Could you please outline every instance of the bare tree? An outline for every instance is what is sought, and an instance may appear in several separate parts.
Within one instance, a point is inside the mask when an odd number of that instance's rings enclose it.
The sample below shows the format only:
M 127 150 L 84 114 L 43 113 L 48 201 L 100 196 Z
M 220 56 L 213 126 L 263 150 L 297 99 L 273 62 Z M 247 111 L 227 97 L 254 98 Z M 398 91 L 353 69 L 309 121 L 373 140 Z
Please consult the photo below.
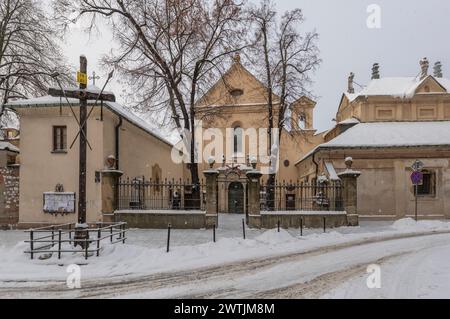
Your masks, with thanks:
M 144 110 L 149 111 L 163 124 L 172 124 L 188 133 L 182 136 L 185 142 L 189 144 L 190 160 L 189 166 L 193 185 L 199 185 L 199 175 L 196 157 L 196 139 L 195 134 L 196 102 L 200 94 L 208 89 L 223 70 L 224 59 L 243 48 L 242 9 L 242 3 L 232 0 L 216 0 L 212 1 L 194 0 L 64 0 L 55 2 L 58 14 L 67 17 L 74 11 L 78 14 L 72 21 L 82 17 L 89 17 L 89 29 L 95 27 L 97 17 L 105 17 L 112 27 L 115 38 L 120 45 L 120 50 L 106 58 L 105 62 L 116 67 L 127 78 L 132 90 L 130 95 L 135 105 Z
M 301 33 L 301 28 L 304 21 L 304 17 L 300 8 L 285 12 L 279 20 L 277 20 L 277 13 L 271 0 L 263 0 L 259 5 L 249 9 L 249 18 L 253 22 L 255 30 L 255 39 L 251 52 L 256 70 L 264 81 L 267 89 L 268 132 L 270 145 L 279 141 L 273 141 L 272 128 L 279 128 L 279 140 L 287 127 L 286 121 L 291 116 L 291 104 L 304 95 L 310 95 L 308 88 L 311 83 L 311 76 L 321 62 L 317 45 L 318 34 L 314 32 Z M 274 171 L 269 177 L 268 181 L 269 189 L 269 203 L 273 203 L 273 186 L 275 182 L 276 172 Z M 273 95 L 277 96 L 276 102 Z M 288 121 L 295 125 L 292 121 Z
M 10 99 L 25 98 L 42 94 L 46 92 L 48 84 L 51 79 L 49 75 L 54 72 L 58 72 L 62 74 L 68 74 L 67 68 L 62 67 L 64 61 L 56 41 L 58 35 L 48 16 L 41 8 L 41 1 L 29 0 L 1 0 L 0 6 L 0 117 L 7 118 L 10 113 L 3 107 Z

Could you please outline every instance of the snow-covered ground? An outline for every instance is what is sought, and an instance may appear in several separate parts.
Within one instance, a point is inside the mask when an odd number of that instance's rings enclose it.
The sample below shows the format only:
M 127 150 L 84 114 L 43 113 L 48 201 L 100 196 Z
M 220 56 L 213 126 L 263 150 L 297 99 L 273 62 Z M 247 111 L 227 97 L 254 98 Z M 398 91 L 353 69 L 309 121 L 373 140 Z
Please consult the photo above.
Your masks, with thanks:
M 304 237 L 299 237 L 299 230 L 280 231 L 246 230 L 247 240 L 242 239 L 241 216 L 223 215 L 220 220 L 220 226 L 217 232 L 217 243 L 212 243 L 212 230 L 172 230 L 171 252 L 167 254 L 165 250 L 167 232 L 163 230 L 129 230 L 127 244 L 104 245 L 100 258 L 92 257 L 86 261 L 81 254 L 64 254 L 62 259 L 58 260 L 56 255 L 47 260 L 31 259 L 22 252 L 28 247 L 23 242 L 26 236 L 22 231 L 4 231 L 0 233 L 0 297 L 49 297 L 52 290 L 59 296 L 74 297 L 104 296 L 109 297 L 177 297 L 181 296 L 200 297 L 285 297 L 289 298 L 310 297 L 419 297 L 438 296 L 450 298 L 449 263 L 450 257 L 450 223 L 445 221 L 415 221 L 408 219 L 393 222 L 365 222 L 359 227 L 346 227 L 330 230 L 324 235 L 321 230 L 304 230 Z M 366 283 L 368 263 L 381 263 L 383 283 L 387 289 L 368 290 Z M 66 269 L 69 264 L 81 264 L 83 289 L 78 291 L 70 291 L 64 286 L 67 276 Z M 414 282 L 407 279 L 408 271 L 416 278 Z M 395 278 L 402 278 L 407 285 L 396 283 Z M 112 289 L 103 288 L 110 283 L 115 283 Z M 328 288 L 313 290 L 315 286 Z M 414 267 L 420 261 L 420 267 Z

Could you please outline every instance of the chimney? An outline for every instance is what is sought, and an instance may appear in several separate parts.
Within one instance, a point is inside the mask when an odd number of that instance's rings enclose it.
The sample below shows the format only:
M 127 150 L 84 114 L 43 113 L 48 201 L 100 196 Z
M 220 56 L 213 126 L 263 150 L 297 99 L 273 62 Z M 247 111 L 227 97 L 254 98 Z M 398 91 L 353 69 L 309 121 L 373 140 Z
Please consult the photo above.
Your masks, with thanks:
M 372 69 L 372 75 L 371 79 L 373 80 L 374 79 L 380 79 L 379 66 L 379 64 L 378 63 L 374 63 Z
M 353 84 L 354 76 L 355 76 L 353 72 L 351 72 L 348 78 L 348 90 L 347 92 L 351 94 L 355 93 L 354 87 Z
M 421 80 L 428 76 L 429 61 L 426 57 L 421 60 L 420 59 L 421 74 L 420 78 Z
M 442 78 L 443 77 L 442 70 L 442 65 L 440 61 L 436 61 L 438 62 L 435 62 L 433 70 L 434 70 L 434 77 L 438 78 Z

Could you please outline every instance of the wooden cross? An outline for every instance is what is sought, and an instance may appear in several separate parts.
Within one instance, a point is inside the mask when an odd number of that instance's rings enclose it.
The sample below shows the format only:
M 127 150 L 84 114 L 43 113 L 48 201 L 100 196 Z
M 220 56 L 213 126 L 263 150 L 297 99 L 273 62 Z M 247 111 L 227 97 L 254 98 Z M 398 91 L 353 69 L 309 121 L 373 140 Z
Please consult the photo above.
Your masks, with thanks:
M 86 89 L 88 83 L 80 83 L 79 89 L 63 89 L 60 85 L 60 89 L 49 88 L 49 95 L 57 97 L 72 98 L 79 99 L 80 110 L 79 111 L 79 121 L 77 118 L 69 102 L 69 106 L 79 127 L 80 144 L 79 149 L 79 183 L 78 218 L 80 223 L 86 223 L 86 184 L 87 162 L 87 144 L 89 144 L 87 137 L 87 121 L 89 116 L 87 113 L 87 104 L 88 100 L 103 101 L 110 101 L 115 102 L 115 96 L 112 94 L 104 94 L 103 91 L 99 92 L 93 92 Z M 85 56 L 80 56 L 80 74 L 87 75 L 87 60 Z

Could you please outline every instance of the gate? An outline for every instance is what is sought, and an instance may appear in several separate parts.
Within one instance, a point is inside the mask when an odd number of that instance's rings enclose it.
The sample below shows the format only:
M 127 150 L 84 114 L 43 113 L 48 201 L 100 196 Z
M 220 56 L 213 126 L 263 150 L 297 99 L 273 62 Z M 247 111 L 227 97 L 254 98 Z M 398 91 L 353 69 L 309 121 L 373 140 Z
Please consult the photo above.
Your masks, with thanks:
M 240 214 L 244 214 L 244 188 L 242 183 L 240 182 L 234 182 L 229 185 L 228 194 L 228 209 L 229 213 Z

